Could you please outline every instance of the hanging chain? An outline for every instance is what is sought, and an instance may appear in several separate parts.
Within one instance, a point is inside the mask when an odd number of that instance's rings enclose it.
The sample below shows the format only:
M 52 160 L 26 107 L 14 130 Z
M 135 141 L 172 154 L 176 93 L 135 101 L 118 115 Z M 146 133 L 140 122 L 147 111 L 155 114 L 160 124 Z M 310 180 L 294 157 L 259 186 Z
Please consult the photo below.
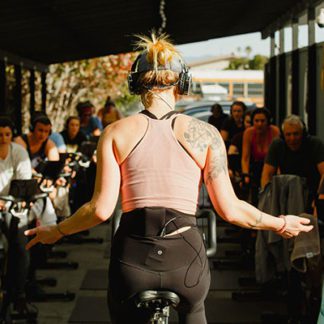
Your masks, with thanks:
M 159 14 L 160 12 L 161 22 L 162 20 L 160 28 L 158 29 L 158 33 L 161 34 L 162 34 L 164 30 L 165 32 L 166 24 L 167 20 L 165 12 L 165 0 L 161 0 L 160 3 Z

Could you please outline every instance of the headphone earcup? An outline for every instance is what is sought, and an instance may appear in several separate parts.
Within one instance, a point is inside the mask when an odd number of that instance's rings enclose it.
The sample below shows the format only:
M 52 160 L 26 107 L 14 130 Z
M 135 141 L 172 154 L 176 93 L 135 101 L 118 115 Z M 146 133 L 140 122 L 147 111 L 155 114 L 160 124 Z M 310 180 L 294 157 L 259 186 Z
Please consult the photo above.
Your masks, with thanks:
M 139 73 L 133 72 L 128 75 L 128 84 L 129 92 L 132 94 L 136 95 L 141 94 L 141 90 L 138 84 Z
M 187 69 L 185 68 L 183 72 L 181 72 L 179 76 L 178 87 L 178 91 L 180 95 L 188 95 L 190 91 L 192 82 L 192 77 L 189 73 Z

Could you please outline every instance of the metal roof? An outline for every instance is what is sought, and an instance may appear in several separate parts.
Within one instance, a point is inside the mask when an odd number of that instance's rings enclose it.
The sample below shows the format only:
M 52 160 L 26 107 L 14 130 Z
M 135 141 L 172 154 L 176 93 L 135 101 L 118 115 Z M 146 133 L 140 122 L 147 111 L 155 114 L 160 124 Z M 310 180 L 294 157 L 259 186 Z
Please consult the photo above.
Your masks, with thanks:
M 38 0 L 14 0 L 2 2 L 0 13 L 0 51 L 45 64 L 76 60 L 118 53 L 128 52 L 132 50 L 132 35 L 138 33 L 147 34 L 153 28 L 157 29 L 161 26 L 160 7 L 160 0 Z M 170 0 L 165 0 L 166 31 L 177 44 L 181 44 L 221 37 L 260 31 L 264 30 L 280 17 L 290 12 L 300 1 L 292 0 Z

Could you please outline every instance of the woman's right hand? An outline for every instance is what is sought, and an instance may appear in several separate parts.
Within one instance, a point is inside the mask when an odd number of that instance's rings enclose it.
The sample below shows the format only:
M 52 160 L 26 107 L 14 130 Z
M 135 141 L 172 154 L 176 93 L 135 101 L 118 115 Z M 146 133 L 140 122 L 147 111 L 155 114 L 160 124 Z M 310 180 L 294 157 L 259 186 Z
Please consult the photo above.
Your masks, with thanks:
M 313 225 L 309 225 L 310 221 L 310 219 L 302 217 L 291 215 L 285 215 L 284 218 L 286 223 L 285 228 L 283 232 L 278 234 L 285 238 L 290 238 L 298 236 L 301 232 L 308 232 L 312 230 L 313 229 Z

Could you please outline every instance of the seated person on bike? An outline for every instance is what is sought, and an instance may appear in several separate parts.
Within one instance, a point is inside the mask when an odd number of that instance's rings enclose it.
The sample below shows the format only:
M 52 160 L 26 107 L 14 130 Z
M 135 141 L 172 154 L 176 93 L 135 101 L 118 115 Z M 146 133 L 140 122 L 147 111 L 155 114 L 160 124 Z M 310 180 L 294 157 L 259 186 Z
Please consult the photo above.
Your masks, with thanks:
M 235 135 L 243 131 L 244 131 L 243 118 L 244 112 L 245 112 L 247 108 L 245 104 L 243 102 L 239 101 L 234 101 L 231 106 L 230 111 L 230 116 L 226 117 L 222 125 L 220 133 L 226 145 L 226 147 L 228 147 L 234 135 Z
M 243 121 L 244 129 L 243 131 L 234 135 L 230 143 L 227 154 L 228 154 L 229 160 L 230 163 L 230 161 L 231 157 L 235 157 L 235 162 L 237 162 L 231 169 L 231 164 L 229 163 L 229 169 L 230 174 L 231 178 L 235 175 L 240 177 L 241 175 L 241 164 L 242 154 L 243 138 L 244 130 L 250 127 L 251 127 L 251 114 L 252 112 L 253 111 L 249 110 L 244 113 L 243 117 Z
M 306 128 L 304 123 L 300 117 L 296 115 L 290 115 L 282 122 L 282 136 L 274 140 L 270 146 L 269 151 L 266 157 L 262 174 L 261 185 L 263 189 L 271 180 L 273 175 L 278 174 L 291 174 L 306 178 L 310 195 L 309 206 L 316 196 L 319 184 L 321 178 L 324 174 L 324 144 L 319 138 L 307 134 Z
M 279 137 L 280 131 L 278 127 L 274 125 L 271 125 L 271 116 L 269 111 L 265 108 L 257 108 L 252 112 L 251 119 L 252 126 L 244 131 L 243 137 L 242 160 L 242 170 L 243 180 L 245 184 L 249 184 L 251 186 L 252 194 L 252 202 L 255 206 L 258 200 L 258 196 L 264 159 L 272 142 L 275 138 Z
M 101 121 L 98 117 L 93 114 L 95 109 L 94 106 L 91 101 L 82 101 L 77 104 L 76 109 L 80 118 L 80 124 L 81 128 L 80 129 L 81 131 L 87 138 L 89 140 L 93 137 L 100 136 L 101 133 L 103 128 L 102 125 Z
M 117 107 L 114 101 L 112 101 L 110 96 L 109 95 L 105 103 L 104 107 L 99 110 L 97 115 L 100 120 L 101 120 L 103 128 L 114 122 L 123 118 L 124 117 Z
M 76 116 L 69 116 L 65 123 L 64 129 L 65 130 L 61 131 L 61 136 L 62 135 L 67 148 L 67 152 L 72 153 L 74 153 L 78 151 L 82 143 L 83 142 L 87 141 L 87 137 L 80 131 L 80 118 Z
M 0 212 L 5 219 L 2 230 L 6 235 L 8 242 L 8 254 L 5 278 L 3 287 L 6 292 L 5 300 L 9 302 L 13 302 L 15 309 L 19 312 L 24 312 L 26 308 L 25 288 L 29 264 L 29 253 L 25 250 L 25 246 L 28 240 L 23 234 L 27 227 L 27 216 L 19 219 L 6 212 L 6 203 L 0 200 Z M 12 138 L 14 133 L 14 124 L 8 117 L 2 116 L 0 118 L 0 195 L 5 196 L 9 194 L 10 184 L 12 180 L 26 180 L 31 179 L 32 172 L 30 160 L 27 152 L 22 146 L 12 142 Z
M 69 235 L 96 225 L 108 219 L 112 215 L 121 190 L 123 213 L 119 227 L 113 239 L 109 275 L 109 304 L 113 323 L 147 323 L 147 313 L 135 306 L 131 299 L 136 293 L 148 289 L 160 289 L 171 290 L 182 297 L 177 309 L 181 323 L 194 324 L 206 324 L 204 304 L 209 288 L 210 280 L 209 267 L 202 236 L 197 227 L 195 216 L 202 173 L 209 194 L 216 210 L 224 219 L 238 225 L 251 228 L 273 230 L 285 237 L 297 236 L 300 231 L 309 231 L 313 227 L 305 225 L 309 221 L 296 216 L 273 217 L 238 199 L 234 194 L 228 174 L 226 152 L 223 140 L 215 127 L 186 115 L 178 114 L 174 110 L 177 94 L 187 94 L 190 87 L 191 77 L 177 50 L 165 36 L 156 37 L 153 33 L 152 38 L 141 37 L 138 46 L 143 50 L 134 62 L 129 78 L 129 86 L 132 93 L 140 94 L 145 109 L 140 113 L 120 120 L 107 127 L 100 138 L 98 149 L 98 165 L 96 179 L 96 189 L 91 201 L 82 206 L 76 213 L 56 226 L 44 226 L 26 231 L 26 235 L 36 235 L 27 246 L 27 249 L 37 243 L 54 243 L 65 235 Z
M 28 152 L 31 162 L 33 168 L 35 169 L 40 162 L 46 159 L 50 161 L 55 161 L 59 160 L 59 154 L 56 146 L 54 142 L 48 138 L 51 132 L 52 125 L 50 120 L 47 115 L 42 112 L 36 112 L 34 116 L 32 116 L 30 131 L 28 134 L 24 134 L 15 138 L 15 142 L 23 146 Z
M 24 134 L 15 138 L 14 141 L 22 146 L 27 150 L 31 163 L 33 171 L 34 172 L 42 161 L 46 160 L 53 161 L 59 161 L 59 153 L 55 144 L 49 137 L 52 126 L 51 122 L 47 115 L 42 112 L 36 112 L 32 117 L 30 131 L 28 134 Z M 41 203 L 37 204 L 32 210 L 32 212 L 36 211 L 37 215 L 35 216 L 40 217 L 41 223 L 47 224 L 56 223 L 56 216 L 51 201 L 47 197 L 45 208 L 41 207 Z M 51 199 L 55 199 L 55 191 L 50 194 Z M 49 180 L 48 185 L 53 184 Z M 39 211 L 43 216 L 38 215 Z
M 228 116 L 228 115 L 223 112 L 223 109 L 221 105 L 217 103 L 216 103 L 212 105 L 211 110 L 212 115 L 208 117 L 208 123 L 212 125 L 218 129 L 220 132 L 221 128 L 221 127 L 224 121 Z

